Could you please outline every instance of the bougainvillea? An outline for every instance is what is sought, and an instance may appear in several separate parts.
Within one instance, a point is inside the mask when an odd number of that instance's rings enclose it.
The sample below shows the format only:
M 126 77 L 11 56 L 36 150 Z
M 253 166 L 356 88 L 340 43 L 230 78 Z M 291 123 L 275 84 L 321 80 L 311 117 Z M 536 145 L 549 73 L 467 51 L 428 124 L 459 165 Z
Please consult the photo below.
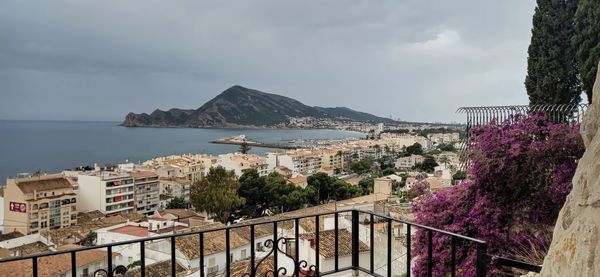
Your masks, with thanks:
M 487 241 L 487 253 L 515 258 L 518 254 L 515 250 L 528 246 L 535 252 L 545 248 L 549 242 L 538 237 L 547 237 L 572 186 L 571 181 L 575 171 L 577 162 L 584 152 L 584 146 L 578 132 L 579 126 L 554 123 L 540 115 L 514 116 L 503 123 L 492 123 L 472 130 L 469 149 L 470 163 L 468 178 L 460 184 L 448 189 L 419 199 L 413 203 L 413 209 L 418 223 L 476 238 Z M 450 268 L 450 237 L 433 233 L 433 261 L 434 276 L 445 276 Z M 461 276 L 475 276 L 475 244 L 458 241 L 457 254 L 458 268 Z M 413 269 L 416 276 L 425 276 L 427 271 L 427 233 L 417 229 L 413 249 L 415 256 L 415 265 Z M 495 269 L 491 267 L 490 274 L 494 275 Z

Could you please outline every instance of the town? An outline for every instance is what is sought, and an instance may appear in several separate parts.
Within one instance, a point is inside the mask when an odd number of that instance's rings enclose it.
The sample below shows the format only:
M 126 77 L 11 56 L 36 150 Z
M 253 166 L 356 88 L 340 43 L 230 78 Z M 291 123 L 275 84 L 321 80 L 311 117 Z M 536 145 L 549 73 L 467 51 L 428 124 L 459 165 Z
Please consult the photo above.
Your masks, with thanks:
M 189 154 L 158 157 L 138 163 L 125 162 L 116 165 L 80 167 L 49 174 L 30 174 L 7 180 L 6 185 L 2 190 L 3 222 L 0 238 L 0 259 L 160 236 L 250 223 L 259 220 L 355 209 L 378 213 L 412 221 L 411 200 L 428 191 L 442 190 L 464 178 L 459 150 L 463 147 L 461 133 L 454 129 L 384 130 L 381 123 L 379 129 L 367 135 L 369 139 L 342 141 L 298 149 L 270 152 L 263 156 L 249 153 L 250 147 L 242 142 L 238 152 L 218 155 Z M 225 244 L 223 231 L 207 233 L 204 238 L 204 269 L 199 268 L 198 237 L 186 236 L 177 239 L 174 246 L 177 254 L 177 276 L 201 276 L 216 276 L 230 269 L 224 256 L 228 251 L 232 268 L 248 268 L 250 252 L 256 252 L 257 257 L 266 257 L 273 246 L 266 241 L 273 238 L 274 229 L 266 225 L 258 225 L 251 236 L 247 229 L 236 229 Z M 321 243 L 333 243 L 333 220 L 344 226 L 350 226 L 350 221 L 330 216 L 323 216 L 324 226 L 315 230 L 315 221 L 299 221 L 301 251 L 313 258 L 315 249 L 309 247 L 312 233 L 319 232 Z M 143 264 L 148 272 L 170 272 L 172 241 L 161 239 L 145 243 Z M 84 276 L 108 267 L 105 250 L 98 249 L 78 253 L 76 270 Z M 125 245 L 112 248 L 114 263 L 128 268 L 127 274 L 138 271 L 141 265 L 139 248 Z M 44 264 L 56 264 L 62 266 L 43 266 L 43 276 L 69 276 L 73 269 L 67 265 L 70 258 L 64 255 L 55 255 L 44 258 Z M 223 198 L 220 189 L 210 187 L 209 181 L 218 174 L 220 179 L 231 175 L 236 184 L 234 194 Z M 350 257 L 350 232 L 340 228 L 339 257 Z M 320 270 L 332 270 L 334 253 L 320 252 Z M 278 238 L 293 236 L 294 225 L 281 224 L 276 230 Z M 392 233 L 398 241 L 406 241 L 406 225 L 394 224 Z M 0 267 L 0 275 L 7 276 L 30 267 L 17 265 Z M 212 198 L 232 205 L 227 209 L 212 209 L 205 204 Z M 384 241 L 387 231 L 378 228 L 373 238 Z M 361 238 L 361 248 L 368 250 L 369 237 Z M 368 217 L 360 228 L 369 228 Z M 230 200 L 243 198 L 243 202 L 235 203 Z M 396 261 L 397 266 L 406 269 L 402 262 Z

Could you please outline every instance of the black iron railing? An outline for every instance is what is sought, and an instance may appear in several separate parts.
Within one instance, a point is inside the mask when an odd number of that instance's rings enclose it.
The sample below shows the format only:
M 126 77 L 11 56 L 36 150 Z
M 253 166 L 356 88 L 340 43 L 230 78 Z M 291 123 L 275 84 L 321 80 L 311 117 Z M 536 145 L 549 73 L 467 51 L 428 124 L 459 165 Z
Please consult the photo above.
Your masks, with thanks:
M 472 251 L 476 256 L 475 272 L 478 277 L 486 276 L 486 269 L 491 260 L 486 251 L 486 242 L 457 234 L 367 211 L 353 209 L 339 211 L 261 221 L 248 224 L 240 224 L 191 232 L 171 234 L 81 248 L 52 252 L 20 257 L 13 257 L 0 260 L 0 266 L 13 266 L 6 263 L 31 260 L 30 268 L 26 268 L 35 277 L 40 276 L 39 259 L 46 257 L 64 254 L 70 255 L 71 276 L 82 276 L 82 272 L 77 272 L 77 253 L 97 249 L 106 249 L 107 255 L 106 268 L 98 270 L 91 276 L 121 276 L 129 269 L 123 265 L 115 265 L 112 257 L 116 247 L 134 244 L 139 244 L 140 276 L 147 277 L 146 268 L 147 242 L 170 241 L 170 276 L 177 276 L 176 239 L 186 236 L 199 236 L 199 245 L 194 245 L 199 252 L 198 266 L 201 277 L 209 275 L 205 271 L 206 242 L 205 237 L 208 233 L 220 231 L 225 233 L 225 268 L 221 273 L 226 276 L 232 276 L 232 260 L 230 259 L 232 239 L 231 234 L 240 228 L 249 228 L 249 271 L 238 276 L 320 276 L 346 271 L 359 271 L 375 276 L 391 276 L 406 273 L 406 276 L 411 276 L 413 257 L 411 252 L 412 244 L 411 234 L 416 228 L 427 232 L 427 275 L 432 276 L 434 267 L 433 248 L 433 233 L 437 236 L 449 236 L 451 243 L 451 269 L 448 276 L 456 276 L 456 257 L 457 244 L 462 242 L 476 245 Z M 334 232 L 333 253 L 333 270 L 321 270 L 320 248 L 321 239 L 321 219 L 333 217 Z M 406 263 L 402 272 L 392 267 L 393 233 L 393 224 L 404 226 Z M 311 246 L 314 251 L 314 264 L 310 264 L 308 259 L 301 259 L 300 246 L 300 220 L 314 220 L 314 232 L 304 232 L 315 236 Z M 272 225 L 272 236 L 264 244 L 270 251 L 262 257 L 257 256 L 255 231 L 261 225 Z M 385 239 L 387 246 L 375 245 L 375 224 L 382 224 L 387 231 Z M 349 265 L 342 265 L 340 261 L 340 246 L 347 243 L 351 246 L 351 261 Z M 361 245 L 368 245 L 369 266 L 361 266 L 366 261 L 361 261 Z M 385 256 L 386 264 L 376 270 L 375 266 L 375 255 Z M 340 241 L 340 231 L 350 232 L 352 241 Z M 267 271 L 257 271 L 266 263 L 266 259 L 272 259 L 272 264 Z M 286 257 L 292 261 L 293 266 L 285 265 L 278 260 L 282 257 Z M 289 226 L 287 235 L 279 231 L 283 225 Z M 387 268 L 383 274 L 378 273 L 381 268 Z M 292 252 L 285 248 L 295 246 Z M 340 219 L 346 220 L 341 228 Z M 361 225 L 364 238 L 361 240 Z

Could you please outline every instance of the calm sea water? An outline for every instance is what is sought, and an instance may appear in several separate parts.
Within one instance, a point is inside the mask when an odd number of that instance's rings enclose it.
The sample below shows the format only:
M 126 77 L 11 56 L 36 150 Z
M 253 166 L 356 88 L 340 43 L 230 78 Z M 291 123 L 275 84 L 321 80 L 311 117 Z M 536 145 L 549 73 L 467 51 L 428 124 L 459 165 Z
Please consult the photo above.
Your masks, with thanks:
M 75 122 L 53 121 L 0 121 L 0 184 L 4 184 L 6 178 L 22 172 L 34 172 L 38 170 L 53 172 L 82 165 L 118 163 L 127 160 L 135 162 L 170 154 L 197 153 L 217 154 L 237 151 L 238 146 L 213 144 L 209 142 L 220 138 L 242 134 L 246 134 L 252 140 L 268 143 L 280 143 L 282 139 L 297 138 L 327 138 L 340 139 L 352 137 L 362 137 L 360 133 L 328 130 L 292 130 L 270 129 L 195 129 L 173 128 L 128 128 L 117 126 L 118 122 Z M 254 147 L 250 152 L 260 154 L 274 150 Z

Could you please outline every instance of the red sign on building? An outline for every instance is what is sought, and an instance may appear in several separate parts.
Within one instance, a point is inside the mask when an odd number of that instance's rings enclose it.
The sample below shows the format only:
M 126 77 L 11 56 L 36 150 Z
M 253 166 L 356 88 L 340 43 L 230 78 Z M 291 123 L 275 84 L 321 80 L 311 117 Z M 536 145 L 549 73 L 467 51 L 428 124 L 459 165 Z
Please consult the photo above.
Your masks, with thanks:
M 10 202 L 9 209 L 10 211 L 17 212 L 25 213 L 26 211 L 26 204 L 24 203 L 14 202 Z

